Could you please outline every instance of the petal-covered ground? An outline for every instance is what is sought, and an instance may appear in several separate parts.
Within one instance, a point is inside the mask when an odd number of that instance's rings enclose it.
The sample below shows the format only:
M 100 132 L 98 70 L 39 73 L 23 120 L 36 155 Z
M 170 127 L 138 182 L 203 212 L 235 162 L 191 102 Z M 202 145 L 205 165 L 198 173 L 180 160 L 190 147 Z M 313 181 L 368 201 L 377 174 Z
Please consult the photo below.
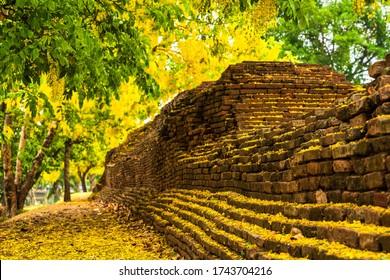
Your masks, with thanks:
M 102 206 L 89 201 L 85 197 L 81 199 L 75 199 L 69 203 L 59 203 L 38 208 L 19 215 L 5 222 L 0 224 L 0 259 L 20 259 L 69 260 L 85 260 L 104 259 L 108 260 L 123 259 L 139 260 L 168 259 L 177 259 L 178 255 L 166 243 L 163 237 L 157 234 L 140 220 L 131 220 L 126 223 L 121 222 L 114 212 Z

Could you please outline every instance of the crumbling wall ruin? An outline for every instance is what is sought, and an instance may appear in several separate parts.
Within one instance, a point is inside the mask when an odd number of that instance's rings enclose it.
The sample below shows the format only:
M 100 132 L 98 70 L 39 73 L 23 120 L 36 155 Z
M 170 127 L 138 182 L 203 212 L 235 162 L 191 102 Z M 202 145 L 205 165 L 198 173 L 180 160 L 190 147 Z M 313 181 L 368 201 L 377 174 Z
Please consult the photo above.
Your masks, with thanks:
M 217 82 L 204 84 L 194 89 L 180 93 L 171 103 L 167 104 L 153 121 L 131 133 L 123 144 L 108 154 L 100 200 L 118 204 L 130 214 L 138 213 L 167 237 L 184 258 L 192 259 L 235 258 L 261 259 L 308 258 L 312 259 L 389 258 L 390 246 L 390 154 L 390 54 L 386 59 L 373 65 L 368 71 L 375 80 L 365 89 L 353 87 L 343 76 L 324 66 L 281 62 L 246 62 L 228 67 Z
M 342 75 L 332 72 L 330 68 L 315 65 L 267 62 L 248 62 L 237 65 L 230 66 L 216 83 L 206 83 L 195 89 L 181 93 L 170 103 L 164 107 L 159 115 L 151 122 L 130 134 L 127 140 L 113 152 L 106 165 L 106 184 L 108 188 L 145 187 L 155 188 L 161 190 L 172 187 L 187 187 L 189 169 L 195 169 L 189 173 L 195 174 L 199 171 L 194 163 L 199 161 L 195 155 L 201 146 L 211 147 L 214 142 L 217 149 L 209 151 L 209 165 L 226 158 L 223 152 L 222 139 L 230 139 L 234 142 L 247 135 L 262 133 L 269 137 L 275 133 L 273 129 L 288 122 L 291 127 L 300 127 L 306 121 L 298 117 L 314 110 L 318 113 L 330 106 L 335 99 L 344 97 L 351 92 L 351 86 Z M 222 179 L 217 187 L 227 186 Z M 211 175 L 212 166 L 208 166 Z

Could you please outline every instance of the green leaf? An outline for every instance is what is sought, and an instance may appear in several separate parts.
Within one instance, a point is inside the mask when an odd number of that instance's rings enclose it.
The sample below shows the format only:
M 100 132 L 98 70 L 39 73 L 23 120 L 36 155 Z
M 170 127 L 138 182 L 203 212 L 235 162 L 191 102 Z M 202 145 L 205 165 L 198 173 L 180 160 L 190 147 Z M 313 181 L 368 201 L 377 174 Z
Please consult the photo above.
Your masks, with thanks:
M 34 48 L 31 54 L 31 58 L 35 60 L 36 59 L 39 57 L 39 51 L 36 47 L 35 50 Z
M 15 3 L 16 7 L 21 7 L 25 5 L 27 1 L 28 0 L 16 0 Z

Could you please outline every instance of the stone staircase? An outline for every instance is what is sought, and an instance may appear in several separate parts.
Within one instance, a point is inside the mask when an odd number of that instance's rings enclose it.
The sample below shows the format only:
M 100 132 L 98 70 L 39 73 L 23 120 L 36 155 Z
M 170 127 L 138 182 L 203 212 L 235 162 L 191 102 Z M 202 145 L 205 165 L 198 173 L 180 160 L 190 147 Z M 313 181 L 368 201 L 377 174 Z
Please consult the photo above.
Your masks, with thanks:
M 309 204 L 283 203 L 252 198 L 233 192 L 220 192 L 214 193 L 203 190 L 181 190 L 175 189 L 163 192 L 139 208 L 139 213 L 168 239 L 184 258 L 191 259 L 370 259 L 390 259 L 390 240 L 390 211 L 379 207 L 359 207 L 353 204 L 344 203 L 334 204 Z
M 238 132 L 247 132 L 268 127 L 276 127 L 284 123 L 294 119 L 314 110 L 329 108 L 335 99 L 343 98 L 346 94 L 351 92 L 351 86 L 342 75 L 332 72 L 330 68 L 319 65 L 284 63 L 266 62 L 244 62 L 241 64 L 231 66 L 223 73 L 219 83 L 223 84 L 226 83 L 230 95 L 224 99 L 223 105 L 228 106 L 232 106 L 235 117 L 238 123 Z

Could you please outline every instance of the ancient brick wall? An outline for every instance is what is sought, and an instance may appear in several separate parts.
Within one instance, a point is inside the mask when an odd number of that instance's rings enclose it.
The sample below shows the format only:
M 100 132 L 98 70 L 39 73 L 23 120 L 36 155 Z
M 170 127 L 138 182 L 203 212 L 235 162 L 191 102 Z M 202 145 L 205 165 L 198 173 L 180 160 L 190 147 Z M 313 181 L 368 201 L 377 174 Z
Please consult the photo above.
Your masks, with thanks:
M 218 81 L 204 84 L 192 90 L 180 93 L 172 102 L 166 105 L 155 119 L 143 127 L 130 133 L 126 141 L 107 155 L 105 174 L 100 182 L 103 188 L 98 196 L 100 200 L 116 205 L 115 209 L 124 217 L 139 215 L 164 235 L 184 259 L 390 259 L 390 74 L 390 54 L 386 59 L 374 64 L 369 70 L 370 76 L 376 79 L 365 90 L 352 87 L 343 75 L 332 72 L 329 68 L 315 65 L 268 62 L 247 62 L 229 67 Z
M 224 159 L 227 155 L 222 154 L 222 139 L 238 138 L 246 133 L 265 132 L 283 123 L 294 120 L 292 125 L 303 124 L 305 120 L 296 118 L 310 111 L 328 108 L 336 98 L 345 97 L 351 90 L 351 86 L 342 75 L 332 72 L 329 68 L 317 65 L 261 62 L 246 62 L 238 65 L 230 66 L 216 83 L 206 83 L 192 90 L 180 93 L 171 103 L 167 104 L 152 122 L 130 134 L 126 142 L 111 152 L 106 164 L 105 178 L 107 187 L 121 188 L 132 187 L 148 187 L 160 189 L 187 185 L 187 172 L 195 174 L 200 170 L 190 164 L 198 161 L 198 151 L 214 145 L 219 146 L 216 150 L 208 150 L 209 164 L 215 164 L 217 159 Z M 226 185 L 222 179 L 220 185 Z M 195 182 L 189 182 L 191 187 Z M 212 174 L 211 169 L 207 178 Z

